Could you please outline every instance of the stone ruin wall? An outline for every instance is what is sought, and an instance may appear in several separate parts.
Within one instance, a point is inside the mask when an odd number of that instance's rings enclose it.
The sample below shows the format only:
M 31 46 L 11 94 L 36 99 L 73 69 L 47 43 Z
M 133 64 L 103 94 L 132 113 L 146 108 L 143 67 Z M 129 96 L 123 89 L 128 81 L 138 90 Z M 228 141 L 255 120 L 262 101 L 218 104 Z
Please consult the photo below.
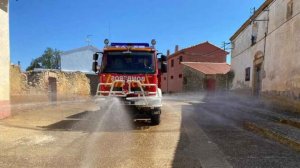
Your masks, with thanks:
M 12 103 L 32 102 L 45 101 L 49 101 L 49 76 L 56 79 L 57 90 L 56 94 L 57 96 L 57 100 L 67 100 L 72 99 L 85 98 L 90 96 L 90 82 L 89 78 L 87 78 L 85 74 L 80 72 L 64 72 L 55 70 L 51 70 L 36 72 L 30 71 L 32 72 L 21 72 L 20 67 L 12 64 L 10 71 L 10 76 L 11 84 L 10 88 L 11 92 L 11 99 Z

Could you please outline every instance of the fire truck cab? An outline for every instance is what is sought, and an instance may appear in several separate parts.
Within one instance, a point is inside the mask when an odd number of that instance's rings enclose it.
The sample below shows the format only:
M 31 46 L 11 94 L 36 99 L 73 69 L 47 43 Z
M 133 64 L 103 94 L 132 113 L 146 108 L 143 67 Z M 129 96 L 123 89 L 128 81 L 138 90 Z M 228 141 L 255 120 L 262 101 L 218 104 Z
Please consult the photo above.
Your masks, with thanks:
M 107 39 L 104 42 L 105 46 L 102 53 L 102 58 L 101 65 L 98 65 L 99 53 L 95 53 L 93 57 L 93 71 L 99 75 L 99 82 L 96 94 L 99 100 L 107 101 L 106 100 L 112 97 L 118 97 L 124 105 L 135 106 L 137 110 L 134 116 L 134 121 L 143 120 L 151 120 L 151 124 L 158 125 L 160 122 L 160 118 L 162 103 L 162 92 L 160 88 L 160 80 L 159 80 L 161 73 L 167 72 L 167 68 L 166 64 L 167 60 L 166 56 L 160 54 L 155 48 L 156 40 L 151 41 L 152 47 L 147 43 L 110 43 Z M 157 55 L 161 55 L 159 59 Z

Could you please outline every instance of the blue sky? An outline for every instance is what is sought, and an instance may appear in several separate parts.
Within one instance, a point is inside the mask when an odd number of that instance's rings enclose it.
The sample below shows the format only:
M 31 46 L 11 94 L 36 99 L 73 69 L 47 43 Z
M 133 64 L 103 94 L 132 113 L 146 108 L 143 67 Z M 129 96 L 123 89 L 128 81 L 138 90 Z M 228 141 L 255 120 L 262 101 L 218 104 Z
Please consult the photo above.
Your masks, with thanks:
M 31 60 L 41 55 L 47 47 L 56 48 L 60 50 L 65 51 L 87 45 L 86 38 L 87 35 L 91 35 L 91 44 L 101 49 L 103 46 L 103 39 L 108 38 L 114 42 L 150 42 L 153 38 L 157 40 L 157 49 L 161 52 L 166 53 L 167 48 L 173 52 L 176 44 L 183 48 L 203 42 L 208 41 L 220 47 L 223 41 L 228 41 L 235 31 L 242 25 L 244 21 L 250 17 L 250 10 L 254 7 L 258 8 L 265 0 L 166 0 L 81 0 L 10 0 L 10 24 L 11 46 L 11 62 L 16 64 L 20 60 L 23 70 L 30 64 Z

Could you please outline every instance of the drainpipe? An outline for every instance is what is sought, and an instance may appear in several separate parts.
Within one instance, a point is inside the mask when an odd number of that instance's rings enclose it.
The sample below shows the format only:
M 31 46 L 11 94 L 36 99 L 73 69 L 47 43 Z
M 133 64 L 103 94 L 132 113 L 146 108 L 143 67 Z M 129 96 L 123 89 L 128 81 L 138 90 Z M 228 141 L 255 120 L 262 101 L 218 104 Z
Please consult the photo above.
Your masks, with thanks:
M 263 51 L 264 55 L 264 59 L 265 58 L 266 48 L 266 42 L 268 34 L 269 22 L 269 8 L 265 11 L 267 11 L 267 25 L 264 39 L 264 53 Z
M 264 53 L 263 62 L 261 67 L 262 69 L 262 73 L 264 74 L 261 74 L 261 81 L 260 92 L 261 92 L 262 91 L 262 87 L 263 83 L 262 80 L 265 76 L 265 69 L 263 68 L 264 66 L 264 64 L 266 56 L 266 52 L 267 38 L 268 34 L 269 22 L 269 6 L 267 10 L 266 9 L 267 13 L 267 23 L 265 35 L 264 40 L 264 48 L 263 55 Z M 261 93 L 259 93 L 259 94 L 260 95 Z

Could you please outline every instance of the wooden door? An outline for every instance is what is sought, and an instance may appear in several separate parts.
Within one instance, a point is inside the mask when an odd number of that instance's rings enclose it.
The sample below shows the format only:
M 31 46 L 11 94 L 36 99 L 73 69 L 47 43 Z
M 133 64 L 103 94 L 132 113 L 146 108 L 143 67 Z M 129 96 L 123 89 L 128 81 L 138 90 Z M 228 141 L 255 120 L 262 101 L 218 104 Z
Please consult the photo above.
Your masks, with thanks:
M 261 63 L 259 66 L 258 64 L 255 68 L 255 76 L 254 81 L 255 79 L 254 83 L 255 81 L 254 88 L 254 94 L 256 95 L 260 95 L 262 83 L 261 68 Z
M 51 77 L 50 76 L 48 80 L 49 82 L 49 88 L 48 93 L 49 93 L 48 97 L 49 95 L 49 100 L 52 101 L 57 101 L 57 82 L 56 78 Z
M 206 87 L 208 91 L 215 91 L 216 87 L 216 80 L 214 79 L 207 79 L 206 82 Z

